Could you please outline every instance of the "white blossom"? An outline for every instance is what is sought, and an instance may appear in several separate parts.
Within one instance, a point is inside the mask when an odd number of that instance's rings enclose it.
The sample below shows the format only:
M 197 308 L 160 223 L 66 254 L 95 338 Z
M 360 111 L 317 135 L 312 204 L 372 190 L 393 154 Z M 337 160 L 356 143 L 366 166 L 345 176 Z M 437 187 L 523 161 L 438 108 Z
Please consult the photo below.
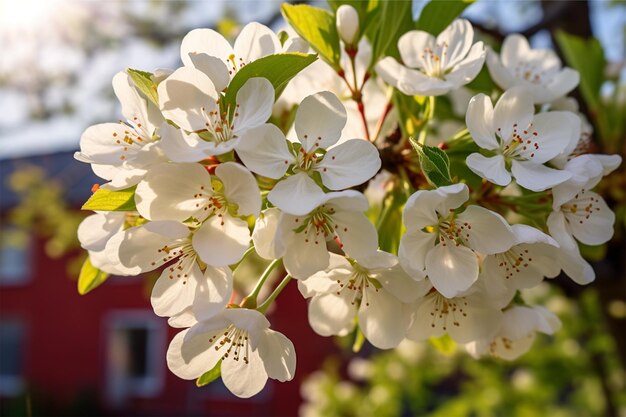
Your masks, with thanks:
M 372 177 L 379 170 L 381 163 L 377 149 L 370 142 L 360 139 L 353 139 L 335 146 L 346 122 L 345 109 L 336 96 L 329 92 L 321 92 L 305 98 L 298 108 L 295 119 L 295 128 L 299 141 L 290 147 L 284 135 L 276 126 L 269 124 L 250 130 L 245 134 L 237 148 L 237 154 L 248 168 L 259 175 L 280 180 L 268 194 L 268 200 L 283 211 L 295 215 L 304 215 L 320 205 L 325 198 L 324 192 L 312 177 L 318 172 L 323 184 L 331 190 L 340 190 L 360 184 Z
M 413 194 L 406 203 L 403 214 L 403 220 L 407 230 L 400 241 L 399 254 L 401 265 L 414 279 L 420 280 L 427 276 L 437 291 L 450 299 L 468 289 L 477 280 L 479 272 L 479 254 L 486 255 L 505 252 L 515 244 L 515 235 L 506 221 L 498 214 L 479 206 L 471 205 L 459 214 L 458 209 L 469 199 L 469 192 L 466 184 L 456 184 L 432 190 L 420 190 Z
M 482 93 L 473 97 L 469 105 L 466 117 L 466 121 L 469 131 L 477 145 L 486 151 L 491 156 L 485 156 L 480 153 L 471 153 L 466 160 L 467 165 L 472 171 L 491 182 L 503 186 L 508 185 L 511 181 L 511 176 L 515 177 L 517 184 L 532 191 L 542 191 L 562 183 L 571 177 L 570 173 L 543 165 L 565 150 L 570 142 L 580 137 L 580 121 L 572 112 L 548 112 L 535 115 L 531 95 L 525 87 L 513 87 L 500 97 L 494 109 L 490 98 Z
M 490 50 L 487 56 L 487 66 L 493 80 L 503 89 L 508 89 L 515 86 L 522 86 L 529 90 L 534 103 L 548 103 L 566 95 L 578 85 L 580 77 L 577 71 L 567 67 L 563 68 L 560 60 L 554 51 L 547 49 L 531 49 L 526 38 L 518 34 L 513 34 L 506 37 L 502 45 L 500 57 Z
M 355 328 L 355 317 L 358 317 L 358 325 L 368 341 L 378 348 L 387 349 L 396 347 L 405 336 L 409 318 L 404 310 L 404 303 L 415 301 L 418 297 L 423 296 L 430 286 L 426 281 L 416 282 L 407 275 L 399 265 L 396 257 L 386 252 L 378 251 L 366 257 L 350 260 L 335 254 L 331 254 L 329 267 L 298 283 L 301 293 L 307 298 L 311 297 L 308 310 L 309 323 L 316 332 L 323 336 L 337 335 L 344 336 Z
M 171 342 L 167 354 L 168 368 L 182 379 L 195 379 L 213 368 L 221 359 L 221 376 L 226 387 L 235 395 L 242 398 L 248 398 L 261 391 L 269 378 L 284 382 L 292 379 L 295 373 L 296 359 L 295 350 L 291 341 L 281 333 L 269 329 L 270 324 L 262 314 L 255 310 L 240 308 L 226 309 L 220 314 L 208 320 L 201 321 L 192 327 L 177 334 Z
M 90 261 L 93 266 L 109 274 L 121 275 L 125 275 L 125 271 L 110 260 L 106 254 L 105 249 L 108 242 L 114 235 L 123 230 L 124 224 L 128 214 L 125 212 L 97 212 L 87 217 L 78 225 L 77 235 L 82 248 L 88 251 Z
M 482 42 L 478 42 L 472 45 L 473 39 L 473 30 L 471 25 L 466 19 L 457 19 L 436 37 L 424 31 L 410 31 L 401 36 L 398 42 L 398 49 L 404 65 L 400 64 L 393 57 L 385 57 L 376 64 L 376 72 L 388 83 L 407 95 L 436 96 L 441 95 L 467 84 L 476 77 L 483 65 L 485 58 L 485 50 Z
M 347 4 L 343 4 L 336 10 L 336 25 L 340 38 L 348 45 L 352 45 L 357 39 L 359 32 L 359 15 L 355 8 Z

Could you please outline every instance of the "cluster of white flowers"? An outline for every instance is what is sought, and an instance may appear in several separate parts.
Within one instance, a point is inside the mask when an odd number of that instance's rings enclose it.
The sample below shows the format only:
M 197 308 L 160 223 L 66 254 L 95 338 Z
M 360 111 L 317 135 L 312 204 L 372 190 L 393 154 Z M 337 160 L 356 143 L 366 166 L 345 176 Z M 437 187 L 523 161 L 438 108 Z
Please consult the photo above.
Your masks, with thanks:
M 172 340 L 166 357 L 170 370 L 183 379 L 196 379 L 219 364 L 224 384 L 237 396 L 248 397 L 260 392 L 269 377 L 283 382 L 294 377 L 296 358 L 291 340 L 272 329 L 264 313 L 284 284 L 262 305 L 256 301 L 258 290 L 243 299 L 233 292 L 233 269 L 252 247 L 261 257 L 273 261 L 268 270 L 282 263 L 289 276 L 297 280 L 302 295 L 309 299 L 309 323 L 319 335 L 346 335 L 358 328 L 369 342 L 380 349 L 394 348 L 404 339 L 422 340 L 446 333 L 476 356 L 486 353 L 511 359 L 529 349 L 535 332 L 552 333 L 560 326 L 556 316 L 540 306 L 525 306 L 515 299 L 518 290 L 530 288 L 564 271 L 582 285 L 593 281 L 593 271 L 580 254 L 576 241 L 596 246 L 612 238 L 614 216 L 601 197 L 590 190 L 622 161 L 618 156 L 573 154 L 581 136 L 581 121 L 574 112 L 548 110 L 535 114 L 535 104 L 551 103 L 573 89 L 579 80 L 576 72 L 562 66 L 553 52 L 531 50 L 525 40 L 514 34 L 506 40 L 500 57 L 473 40 L 473 29 L 467 20 L 456 20 L 436 38 L 426 32 L 410 31 L 397 44 L 403 63 L 386 56 L 373 65 L 378 76 L 370 80 L 371 49 L 360 32 L 357 12 L 349 6 L 341 6 L 336 14 L 339 35 L 348 54 L 340 75 L 324 62 L 315 63 L 345 85 L 329 91 L 307 91 L 307 96 L 298 100 L 292 128 L 286 133 L 270 122 L 276 95 L 274 84 L 264 77 L 250 77 L 237 91 L 235 105 L 225 106 L 224 95 L 241 69 L 260 58 L 276 54 L 308 51 L 308 44 L 295 36 L 282 43 L 274 32 L 259 23 L 247 24 L 232 46 L 218 33 L 209 29 L 193 30 L 182 40 L 181 57 L 184 66 L 173 71 L 157 70 L 152 76 L 158 100 L 150 101 L 123 71 L 112 80 L 126 121 L 94 125 L 84 132 L 76 159 L 91 164 L 95 173 L 108 182 L 100 188 L 113 191 L 134 189 L 135 211 L 101 211 L 84 219 L 78 235 L 94 266 L 109 274 L 131 275 L 161 269 L 150 300 L 157 315 L 169 318 L 169 325 L 184 329 Z M 480 150 L 467 156 L 467 166 L 487 182 L 511 188 L 513 193 L 551 190 L 553 208 L 544 231 L 524 224 L 510 224 L 502 215 L 484 207 L 464 182 L 416 191 L 408 198 L 403 211 L 404 232 L 396 254 L 379 250 L 379 236 L 390 232 L 375 227 L 367 216 L 369 202 L 363 194 L 353 188 L 367 182 L 381 170 L 380 141 L 346 137 L 344 128 L 358 118 L 370 96 L 366 84 L 374 88 L 371 97 L 379 98 L 383 81 L 407 95 L 440 96 L 473 81 L 486 60 L 493 80 L 505 90 L 494 107 L 490 98 L 481 93 L 471 99 L 465 120 L 470 134 Z M 336 94 L 347 87 L 359 111 L 348 111 Z M 311 83 L 314 75 L 307 69 L 295 77 L 291 85 Z M 287 90 L 279 106 L 290 106 L 298 92 Z

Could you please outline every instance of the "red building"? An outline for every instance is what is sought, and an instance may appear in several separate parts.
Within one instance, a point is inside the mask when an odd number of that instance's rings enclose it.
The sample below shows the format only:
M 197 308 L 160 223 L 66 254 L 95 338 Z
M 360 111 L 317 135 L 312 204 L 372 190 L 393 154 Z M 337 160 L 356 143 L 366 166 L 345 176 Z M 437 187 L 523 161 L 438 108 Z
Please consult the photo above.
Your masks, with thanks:
M 95 291 L 81 297 L 76 290 L 76 277 L 68 276 L 68 256 L 60 260 L 52 260 L 46 257 L 42 240 L 32 236 L 31 242 L 22 249 L 6 245 L 6 239 L 0 239 L 0 415 L 127 415 L 280 416 L 296 416 L 300 401 L 299 385 L 307 374 L 319 368 L 324 357 L 334 348 L 331 340 L 316 335 L 308 325 L 305 302 L 298 292 L 295 282 L 290 284 L 276 302 L 279 313 L 269 318 L 273 328 L 284 333 L 293 341 L 297 352 L 297 370 L 295 380 L 288 383 L 269 381 L 264 391 L 251 399 L 241 400 L 234 396 L 218 381 L 199 389 L 194 382 L 180 380 L 167 369 L 165 355 L 169 341 L 177 331 L 168 327 L 166 320 L 153 314 L 148 297 L 149 291 L 141 277 L 112 277 Z M 89 166 L 74 161 L 70 152 L 0 162 L 0 191 L 2 219 L 6 219 L 6 210 L 16 204 L 16 197 L 6 187 L 6 180 L 11 172 L 25 163 L 45 168 L 49 178 L 72 178 L 66 197 L 76 208 L 88 198 L 92 184 L 102 181 L 92 175 Z M 3 220 L 3 237 L 7 226 Z

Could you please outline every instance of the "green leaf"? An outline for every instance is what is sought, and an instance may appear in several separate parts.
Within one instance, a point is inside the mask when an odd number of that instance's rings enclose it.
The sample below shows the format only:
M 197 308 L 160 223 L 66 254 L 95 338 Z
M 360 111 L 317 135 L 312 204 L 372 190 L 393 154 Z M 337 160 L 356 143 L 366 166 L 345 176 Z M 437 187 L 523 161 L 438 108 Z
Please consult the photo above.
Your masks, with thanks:
M 412 138 L 410 138 L 410 142 L 418 154 L 422 171 L 424 175 L 430 184 L 436 187 L 448 185 L 452 183 L 450 172 L 450 162 L 446 153 L 437 147 L 422 145 L 420 144 Z
M 397 186 L 385 197 L 384 205 L 377 222 L 377 227 L 379 238 L 379 243 L 380 249 L 393 254 L 397 254 L 402 233 L 403 224 L 402 219 L 402 209 L 406 201 L 406 196 L 402 187 Z
M 127 189 L 118 191 L 113 191 L 105 189 L 98 189 L 87 201 L 81 208 L 83 210 L 106 211 L 135 211 L 136 207 L 134 198 L 136 186 L 134 186 Z
M 380 3 L 380 24 L 372 46 L 373 50 L 371 64 L 373 66 L 377 62 L 379 57 L 386 56 L 391 56 L 398 57 L 397 44 L 399 37 L 413 27 L 412 12 L 412 2 L 405 0 L 398 0 L 396 1 L 385 1 Z
M 340 43 L 335 22 L 335 17 L 329 12 L 323 9 L 307 5 L 297 5 L 283 4 L 280 8 L 285 19 L 303 39 L 305 39 L 314 50 L 319 53 L 320 57 L 336 69 L 340 69 Z
M 154 104 L 158 107 L 159 105 L 158 100 L 157 87 L 156 83 L 152 80 L 153 75 L 152 73 L 129 68 L 126 71 L 131 78 L 136 87 Z
M 78 280 L 78 290 L 79 294 L 84 295 L 88 293 L 102 284 L 108 278 L 108 274 L 94 267 L 91 263 L 88 257 L 83 264 L 81 268 L 80 274 Z
M 213 368 L 202 375 L 196 380 L 197 387 L 201 387 L 206 385 L 212 382 L 221 376 L 221 366 L 222 360 L 221 358 Z
M 313 54 L 289 53 L 270 55 L 256 60 L 246 65 L 238 71 L 231 81 L 226 92 L 224 99 L 225 108 L 234 108 L 236 101 L 236 95 L 239 90 L 250 78 L 257 77 L 262 77 L 268 79 L 275 89 L 275 96 L 278 97 L 291 79 L 302 70 L 315 61 L 318 58 Z
M 567 33 L 562 31 L 556 31 L 556 38 L 557 42 L 562 52 L 568 65 L 577 70 L 580 74 L 580 90 L 585 100 L 592 108 L 596 108 L 599 104 L 600 89 L 604 81 L 604 76 L 603 72 L 606 65 L 603 49 L 599 41 L 594 38 L 584 39 Z
M 454 21 L 474 0 L 431 0 L 423 9 L 417 22 L 416 28 L 436 36 Z

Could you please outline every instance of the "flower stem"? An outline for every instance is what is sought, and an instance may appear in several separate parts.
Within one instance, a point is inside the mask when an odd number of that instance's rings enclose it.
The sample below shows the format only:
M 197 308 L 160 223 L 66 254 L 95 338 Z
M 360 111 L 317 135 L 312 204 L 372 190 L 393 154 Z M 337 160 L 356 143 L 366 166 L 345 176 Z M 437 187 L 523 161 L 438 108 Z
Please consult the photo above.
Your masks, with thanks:
M 249 308 L 256 308 L 256 300 L 265 282 L 271 273 L 276 267 L 281 266 L 283 262 L 281 257 L 271 262 L 263 273 L 252 292 L 242 301 L 242 306 Z
M 253 246 L 249 247 L 244 253 L 241 258 L 236 264 L 230 266 L 232 271 L 236 270 L 239 266 L 246 258 L 248 256 L 255 250 L 254 244 Z
M 264 314 L 272 303 L 282 291 L 286 286 L 292 278 L 290 275 L 287 275 L 275 289 L 272 293 L 257 310 Z
M 372 141 L 375 142 L 379 136 L 382 130 L 385 121 L 390 112 L 393 107 L 393 103 L 390 99 L 385 107 L 381 116 L 378 121 L 376 126 L 374 135 L 372 137 Z
M 423 145 L 425 144 L 428 126 L 428 122 L 434 117 L 435 112 L 436 96 L 429 96 L 429 100 L 424 115 L 423 124 L 422 124 L 420 133 L 418 138 L 418 142 Z
M 365 341 L 365 337 L 359 326 L 357 324 L 355 339 L 352 348 L 353 353 L 358 353 L 361 349 Z

